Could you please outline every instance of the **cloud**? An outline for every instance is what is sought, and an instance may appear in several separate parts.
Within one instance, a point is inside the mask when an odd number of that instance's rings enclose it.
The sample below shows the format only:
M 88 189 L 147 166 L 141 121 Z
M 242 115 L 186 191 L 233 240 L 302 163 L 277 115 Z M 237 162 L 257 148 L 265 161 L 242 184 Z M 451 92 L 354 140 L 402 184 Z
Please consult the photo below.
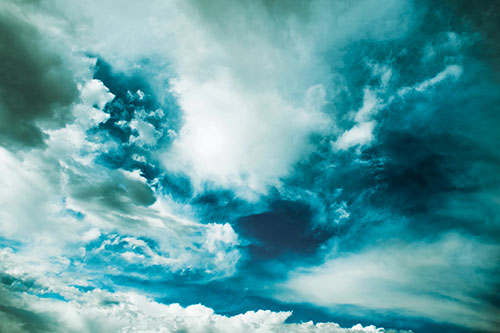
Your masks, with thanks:
M 251 248 L 257 257 L 272 258 L 285 254 L 300 254 L 313 253 L 319 245 L 327 240 L 330 236 L 329 232 L 321 233 L 313 228 L 313 208 L 307 203 L 300 200 L 293 201 L 289 200 L 276 200 L 270 203 L 268 210 L 260 213 L 241 217 L 238 220 L 237 228 L 242 234 L 254 241 Z
M 20 263 L 16 254 L 3 248 L 0 252 L 3 260 L 9 257 L 11 265 L 4 264 L 0 288 L 1 301 L 0 308 L 0 329 L 20 332 L 25 330 L 59 332 L 94 332 L 99 331 L 116 332 L 296 332 L 380 333 L 397 331 L 357 324 L 351 328 L 342 328 L 336 323 L 312 323 L 288 324 L 284 321 L 290 316 L 291 312 L 274 312 L 267 310 L 250 311 L 229 317 L 217 314 L 211 309 L 200 304 L 183 307 L 178 304 L 165 304 L 159 303 L 143 295 L 128 291 L 118 291 L 112 292 L 94 288 L 86 288 L 77 285 L 85 281 L 72 280 L 73 285 L 66 285 L 60 277 L 50 280 L 50 288 L 43 281 L 43 277 L 37 276 L 28 266 L 20 270 L 12 266 L 13 262 Z
M 179 205 L 169 198 L 159 195 L 139 170 L 128 171 L 121 169 L 111 170 L 94 162 L 99 153 L 108 149 L 114 142 L 93 142 L 88 140 L 87 132 L 110 118 L 102 109 L 114 97 L 102 83 L 94 79 L 80 85 L 81 102 L 73 107 L 73 122 L 63 128 L 47 130 L 46 148 L 42 151 L 36 150 L 19 155 L 0 148 L 2 178 L 0 178 L 2 202 L 0 229 L 2 236 L 18 243 L 17 249 L 34 260 L 42 262 L 57 259 L 80 264 L 81 269 L 100 275 L 101 267 L 92 266 L 91 261 L 97 258 L 142 273 L 144 265 L 133 266 L 139 258 L 149 261 L 147 266 L 163 267 L 166 274 L 184 271 L 194 275 L 199 274 L 199 280 L 225 277 L 233 274 L 240 257 L 238 249 L 238 237 L 229 224 L 223 223 L 202 224 L 186 217 L 189 206 L 182 207 L 184 213 L 180 214 Z M 98 246 L 104 246 L 109 238 L 120 244 L 129 244 L 112 253 L 108 249 L 102 253 L 85 252 L 85 248 L 93 249 L 93 242 L 102 241 Z M 155 242 L 157 249 L 144 245 L 130 245 L 130 239 L 141 243 L 143 238 Z M 132 264 L 127 266 L 117 256 Z M 122 273 L 131 273 L 123 270 L 117 270 Z M 45 250 L 39 253 L 40 247 Z
M 61 127 L 71 119 L 70 105 L 74 102 L 78 95 L 76 85 L 69 69 L 59 55 L 44 45 L 44 36 L 38 32 L 36 26 L 30 24 L 25 17 L 21 17 L 13 10 L 9 10 L 7 5 L 1 5 L 6 9 L 0 16 L 0 45 L 2 45 L 2 61 L 0 65 L 2 76 L 0 87 L 0 144 L 14 150 L 23 148 L 42 147 L 47 136 L 44 132 L 43 127 Z
M 198 188 L 203 181 L 211 181 L 219 186 L 236 188 L 237 192 L 248 198 L 252 198 L 252 193 L 265 193 L 269 185 L 279 186 L 279 178 L 288 174 L 291 165 L 296 162 L 304 151 L 312 149 L 308 144 L 307 137 L 315 129 L 319 130 L 327 124 L 326 118 L 317 113 L 307 113 L 303 110 L 289 106 L 282 97 L 266 93 L 259 93 L 247 97 L 248 92 L 238 92 L 225 95 L 226 87 L 234 84 L 229 81 L 222 88 L 218 82 L 211 82 L 203 87 L 196 85 L 181 94 L 180 105 L 186 113 L 185 125 L 165 159 L 165 168 L 175 171 L 181 170 L 189 175 Z M 196 102 L 203 101 L 203 105 Z M 238 192 L 241 187 L 243 192 Z
M 93 79 L 86 83 L 86 84 L 81 90 L 80 96 L 83 102 L 88 105 L 92 106 L 96 106 L 96 108 L 102 110 L 104 106 L 114 98 L 114 94 L 110 93 L 108 88 L 104 86 L 104 84 L 99 80 Z
M 410 24 L 411 5 L 408 1 L 396 0 L 387 1 L 385 6 L 378 6 L 375 1 L 367 0 L 354 6 L 345 1 L 333 4 L 318 0 L 307 5 L 259 2 L 251 4 L 237 4 L 227 1 L 208 7 L 200 1 L 163 3 L 155 0 L 146 9 L 131 2 L 116 12 L 117 2 L 88 6 L 61 4 L 61 8 L 73 14 L 77 11 L 92 18 L 92 24 L 86 24 L 82 18 L 73 20 L 87 33 L 79 42 L 89 47 L 121 71 L 130 72 L 134 67 L 153 74 L 148 79 L 157 95 L 165 95 L 166 80 L 170 87 L 167 92 L 175 94 L 183 114 L 184 126 L 176 134 L 172 147 L 164 147 L 164 168 L 172 172 L 185 173 L 190 179 L 196 191 L 201 192 L 205 187 L 232 187 L 241 198 L 255 200 L 274 186 L 280 186 L 282 178 L 289 176 L 295 164 L 315 150 L 310 136 L 330 133 L 332 125 L 331 117 L 325 113 L 324 107 L 332 92 L 337 89 L 330 80 L 336 73 L 336 66 L 331 66 L 341 55 L 335 50 L 360 35 L 381 40 L 399 38 L 405 34 Z M 145 145 L 154 136 L 151 128 L 137 120 L 134 125 L 140 134 L 132 139 Z M 115 14 L 112 19 L 101 13 L 112 10 Z M 127 39 L 130 48 L 119 41 Z M 124 27 L 116 32 L 115 26 Z M 142 33 L 147 26 L 148 34 Z M 196 44 L 196 52 L 191 48 Z
M 99 231 L 90 237 L 89 233 L 95 229 L 91 230 L 81 237 L 86 241 L 82 244 L 81 253 L 74 253 L 71 257 L 72 264 L 79 266 L 89 274 L 103 278 L 117 276 L 131 276 L 150 281 L 164 281 L 175 280 L 177 276 L 183 276 L 192 280 L 200 281 L 227 277 L 233 275 L 241 255 L 238 249 L 239 239 L 229 224 L 218 224 L 198 225 L 192 222 L 190 227 L 175 225 L 172 220 L 169 224 L 154 226 L 150 225 L 148 230 L 140 232 L 131 228 L 130 235 L 123 233 Z M 102 265 L 109 267 L 104 273 L 99 270 Z M 158 218 L 157 223 L 161 223 Z
M 493 332 L 498 326 L 498 311 L 490 307 L 487 300 L 494 285 L 492 278 L 497 272 L 496 262 L 500 249 L 496 244 L 483 242 L 454 234 L 449 234 L 437 240 L 406 243 L 399 241 L 386 241 L 384 245 L 368 248 L 360 252 L 329 259 L 322 265 L 307 269 L 299 269 L 291 273 L 288 281 L 284 283 L 278 297 L 288 301 L 306 301 L 334 309 L 336 305 L 354 305 L 372 309 L 396 311 L 410 315 L 421 316 L 468 327 Z
M 2 2 L 0 21 L 0 43 L 7 45 L 2 70 L 15 78 L 0 82 L 0 121 L 0 156 L 0 244 L 7 273 L 3 275 L 2 319 L 10 321 L 9 329 L 44 329 L 74 324 L 75 330 L 155 329 L 159 319 L 141 308 L 180 313 L 165 320 L 178 329 L 222 330 L 221 325 L 236 330 L 336 330 L 335 324 L 287 324 L 301 317 L 354 324 L 353 317 L 380 324 L 393 319 L 398 328 L 423 322 L 457 323 L 471 330 L 491 327 L 499 304 L 492 294 L 499 282 L 496 266 L 498 229 L 498 88 L 495 51 L 494 5 L 471 6 L 464 3 L 388 0 L 286 2 L 255 1 L 250 3 L 152 0 L 145 6 L 134 1 L 46 1 Z M 271 306 L 272 310 L 294 309 L 294 315 L 253 311 Z M 289 293 L 274 295 L 275 285 L 290 274 L 290 281 L 280 285 Z M 182 303 L 183 307 L 161 305 L 159 299 Z M 185 306 L 200 301 L 214 309 Z M 103 313 L 117 319 L 106 324 Z M 275 297 L 292 301 L 279 303 Z
M 194 1 L 188 8 L 192 17 L 199 17 L 203 29 L 192 43 L 200 46 L 203 52 L 189 55 L 180 48 L 173 52 L 182 52 L 174 58 L 178 76 L 173 85 L 173 89 L 179 97 L 179 103 L 185 114 L 185 125 L 166 158 L 166 167 L 186 172 L 196 185 L 208 180 L 219 186 L 235 188 L 238 195 L 249 198 L 257 194 L 266 194 L 269 187 L 280 186 L 282 178 L 289 176 L 295 164 L 315 150 L 310 143 L 310 136 L 328 134 L 332 127 L 331 119 L 322 111 L 331 89 L 329 79 L 336 71 L 328 68 L 326 62 L 318 53 L 332 45 L 345 43 L 352 35 L 362 33 L 380 38 L 397 38 L 395 25 L 398 20 L 391 15 L 410 9 L 405 1 L 389 1 L 382 10 L 369 1 L 350 6 L 342 2 L 337 5 L 317 1 L 301 12 L 274 12 L 259 2 L 249 5 L 225 3 L 216 10 Z M 199 153 L 200 142 L 216 141 L 217 149 L 204 149 L 205 153 Z M 369 28 L 377 22 L 391 18 L 395 20 L 377 31 Z M 369 9 L 373 10 L 368 20 L 361 18 Z M 404 24 L 398 26 L 397 32 L 405 33 Z M 346 17 L 350 17 L 349 24 L 345 24 Z
M 380 80 L 379 87 L 374 88 L 370 87 L 365 87 L 363 91 L 363 97 L 362 106 L 355 112 L 349 115 L 354 122 L 354 126 L 341 134 L 332 144 L 334 151 L 341 151 L 346 150 L 352 147 L 358 147 L 358 152 L 361 147 L 370 145 L 374 139 L 374 131 L 376 124 L 375 118 L 378 112 L 387 107 L 391 100 L 389 97 L 386 101 L 378 95 L 386 94 L 387 86 L 390 81 L 392 74 L 392 69 L 387 66 L 381 66 L 377 64 L 371 66 L 372 76 Z
M 136 130 L 138 134 L 137 136 L 131 136 L 130 139 L 131 142 L 137 142 L 140 146 L 151 145 L 156 144 L 157 139 L 162 135 L 156 131 L 155 127 L 151 124 L 141 119 L 133 119 L 130 124 L 131 129 Z
M 433 88 L 445 80 L 449 79 L 458 80 L 463 70 L 461 66 L 455 64 L 449 65 L 436 75 L 410 87 L 402 87 L 398 89 L 396 94 L 380 97 L 377 95 L 387 94 L 387 85 L 389 84 L 393 70 L 389 67 L 376 64 L 372 69 L 373 76 L 380 78 L 380 85 L 375 89 L 369 87 L 365 87 L 363 95 L 363 103 L 359 110 L 352 114 L 355 125 L 341 134 L 332 144 L 334 151 L 343 151 L 353 147 L 358 147 L 358 152 L 361 147 L 369 146 L 374 141 L 374 130 L 377 123 L 375 119 L 378 112 L 385 108 L 389 107 L 391 103 L 397 103 L 396 97 L 403 98 L 410 92 L 423 93 L 427 90 Z
M 29 242 L 34 245 L 46 246 L 45 254 L 50 255 L 53 248 L 62 239 L 67 243 L 75 240 L 74 232 L 81 229 L 76 220 L 70 216 L 65 216 L 65 206 L 61 197 L 55 189 L 51 179 L 38 169 L 39 165 L 33 165 L 27 160 L 21 161 L 7 150 L 0 148 L 0 156 L 2 161 L 0 168 L 2 175 L 0 179 L 0 195 L 3 199 L 0 205 L 0 231 L 3 237 L 14 240 Z
M 374 139 L 373 131 L 375 127 L 375 121 L 370 121 L 368 122 L 364 122 L 360 124 L 354 126 L 350 129 L 343 133 L 333 144 L 334 148 L 337 150 L 345 150 L 352 147 L 360 145 L 361 146 L 367 145 Z
M 451 78 L 455 80 L 459 78 L 462 73 L 462 66 L 456 65 L 449 65 L 443 70 L 437 74 L 433 77 L 422 82 L 412 87 L 403 87 L 398 90 L 398 96 L 402 97 L 411 91 L 422 92 L 433 87 L 446 79 Z

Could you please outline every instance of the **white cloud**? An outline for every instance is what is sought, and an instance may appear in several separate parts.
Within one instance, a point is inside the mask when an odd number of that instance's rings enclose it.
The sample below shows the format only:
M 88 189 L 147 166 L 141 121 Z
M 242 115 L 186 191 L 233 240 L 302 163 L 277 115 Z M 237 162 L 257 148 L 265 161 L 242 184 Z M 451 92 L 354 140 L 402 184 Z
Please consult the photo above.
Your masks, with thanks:
M 80 94 L 83 102 L 85 104 L 92 106 L 96 105 L 99 109 L 103 108 L 105 104 L 112 100 L 114 97 L 114 95 L 108 91 L 110 90 L 100 81 L 95 79 L 92 79 L 85 84 L 81 90 Z
M 32 164 L 29 158 L 21 159 L 0 147 L 0 175 L 0 233 L 3 237 L 30 242 L 46 248 L 44 254 L 49 255 L 52 245 L 56 246 L 60 238 L 67 242 L 75 241 L 74 232 L 80 230 L 77 220 L 65 214 L 65 207 L 62 196 L 54 188 L 53 179 L 49 178 L 55 175 L 50 172 L 45 172 L 40 165 Z
M 184 126 L 176 136 L 174 144 L 164 157 L 165 165 L 169 170 L 185 172 L 198 190 L 206 184 L 234 188 L 239 196 L 249 199 L 266 192 L 270 186 L 279 186 L 281 178 L 287 176 L 296 162 L 306 157 L 313 149 L 309 142 L 310 135 L 316 133 L 329 133 L 333 126 L 321 110 L 331 91 L 339 89 L 331 84 L 331 77 L 336 74 L 331 64 L 340 59 L 342 46 L 360 35 L 381 40 L 402 37 L 411 25 L 411 2 L 404 0 L 388 0 L 381 7 L 377 1 L 365 0 L 358 3 L 317 1 L 276 11 L 264 2 L 243 3 L 227 1 L 212 7 L 197 1 L 150 1 L 146 7 L 132 1 L 125 3 L 118 1 L 74 3 L 59 1 L 58 4 L 79 30 L 80 48 L 89 47 L 93 53 L 101 55 L 120 71 L 141 67 L 141 58 L 151 58 L 148 78 L 156 95 L 160 98 L 170 91 L 177 95 L 184 117 Z M 140 137 L 149 143 L 152 136 L 144 132 Z M 171 89 L 167 92 L 165 79 L 170 79 Z M 326 60 L 324 50 L 333 50 Z M 104 13 L 114 12 L 112 17 Z
M 455 80 L 459 78 L 462 72 L 462 67 L 457 65 L 448 65 L 443 71 L 439 73 L 434 77 L 421 83 L 417 86 L 416 85 L 415 90 L 421 92 L 433 86 L 447 78 L 454 78 Z
M 92 106 L 101 107 L 113 97 L 100 81 L 92 80 L 80 86 L 82 103 L 73 107 L 74 122 L 63 128 L 49 131 L 46 150 L 35 150 L 16 155 L 0 147 L 0 199 L 0 232 L 2 236 L 20 243 L 24 255 L 40 263 L 49 262 L 55 257 L 63 261 L 80 253 L 83 246 L 101 236 L 119 232 L 127 240 L 138 240 L 141 236 L 157 241 L 159 249 L 155 252 L 146 244 L 138 245 L 147 257 L 147 265 L 163 265 L 167 271 L 195 270 L 207 275 L 209 279 L 233 274 L 240 255 L 238 248 L 238 237 L 229 224 L 202 224 L 190 218 L 189 205 L 182 205 L 155 193 L 138 171 L 111 170 L 95 163 L 95 157 L 110 147 L 110 142 L 91 142 L 87 140 L 86 131 L 106 119 L 104 112 Z M 138 259 L 129 253 L 121 254 L 131 260 Z
M 433 77 L 411 87 L 403 87 L 398 90 L 398 95 L 401 97 L 413 91 L 422 92 L 427 90 L 447 79 L 452 79 L 457 80 L 461 75 L 463 70 L 461 66 L 455 64 L 453 65 L 449 65 L 443 70 L 437 74 Z
M 482 301 L 479 295 L 487 295 L 493 287 L 487 275 L 493 275 L 497 257 L 500 252 L 498 245 L 483 243 L 454 234 L 433 242 L 420 242 L 408 244 L 396 241 L 357 253 L 327 260 L 323 265 L 307 269 L 299 269 L 291 273 L 288 280 L 277 293 L 278 298 L 288 301 L 305 301 L 334 309 L 336 305 L 353 305 L 372 309 L 396 311 L 407 315 L 422 316 L 436 320 L 488 331 L 494 331 L 498 323 L 498 312 Z
M 333 143 L 333 147 L 337 150 L 346 150 L 352 147 L 357 146 L 362 146 L 370 144 L 374 137 L 373 135 L 373 131 L 375 127 L 375 121 L 371 121 L 367 122 L 363 122 L 354 126 L 350 129 L 346 131 Z
M 247 4 L 224 2 L 215 10 L 195 1 L 150 1 L 147 7 L 132 1 L 82 2 L 55 1 L 43 5 L 41 13 L 30 13 L 37 25 L 56 28 L 51 34 L 65 41 L 72 40 L 72 51 L 90 52 L 102 56 L 120 71 L 141 67 L 140 61 L 146 57 L 151 59 L 149 81 L 160 101 L 166 93 L 174 92 L 184 113 L 185 125 L 164 158 L 166 167 L 171 170 L 184 172 L 191 177 L 196 189 L 201 189 L 206 182 L 219 186 L 235 188 L 239 196 L 255 200 L 258 194 L 266 193 L 270 186 L 279 186 L 281 178 L 287 176 L 296 162 L 308 155 L 313 149 L 308 140 L 311 134 L 329 132 L 333 124 L 321 111 L 330 91 L 337 88 L 329 86 L 334 70 L 329 66 L 334 60 L 321 57 L 324 50 L 339 48 L 359 34 L 380 40 L 401 37 L 410 25 L 411 2 L 404 0 L 388 0 L 383 7 L 373 0 L 365 0 L 358 3 L 314 1 L 297 10 L 272 11 L 265 3 L 255 2 Z M 101 107 L 112 96 L 98 80 L 90 80 L 82 91 L 83 101 Z M 131 124 L 139 134 L 130 138 L 142 145 L 153 145 L 158 134 L 151 125 L 136 118 Z M 369 142 L 366 124 L 355 129 L 342 140 L 355 144 L 347 137 L 357 137 L 363 142 Z M 165 79 L 173 77 L 171 91 L 167 91 Z M 104 13 L 114 12 L 112 17 Z M 48 15 L 53 10 L 55 16 Z
M 130 128 L 136 130 L 138 134 L 137 136 L 131 135 L 130 142 L 136 142 L 140 146 L 151 146 L 155 144 L 157 140 L 161 135 L 161 133 L 157 131 L 153 125 L 139 118 L 139 119 L 135 118 L 130 123 Z
M 336 140 L 332 142 L 332 146 L 335 151 L 347 150 L 354 147 L 360 148 L 364 146 L 368 146 L 375 140 L 374 133 L 377 123 L 374 118 L 382 109 L 394 102 L 394 96 L 383 98 L 378 95 L 383 95 L 387 90 L 387 86 L 390 81 L 392 74 L 392 69 L 386 65 L 372 64 L 372 75 L 380 77 L 380 85 L 378 89 L 366 88 L 364 90 L 363 105 L 352 116 L 354 124 L 351 128 L 346 130 L 338 136 Z M 452 79 L 456 80 L 462 75 L 462 67 L 458 65 L 448 65 L 445 69 L 434 76 L 422 82 L 410 87 L 403 87 L 397 90 L 397 96 L 402 98 L 407 94 L 411 92 L 416 92 L 421 93 L 448 79 Z
M 298 108 L 294 107 L 282 97 L 274 93 L 245 91 L 232 88 L 236 84 L 223 78 L 217 78 L 215 82 L 197 83 L 179 92 L 181 106 L 186 113 L 185 125 L 165 158 L 165 166 L 173 171 L 181 170 L 191 176 L 195 186 L 200 186 L 205 181 L 211 181 L 220 186 L 237 188 L 238 194 L 251 198 L 253 193 L 265 193 L 270 185 L 279 185 L 279 178 L 288 175 L 291 167 L 303 154 L 313 148 L 308 145 L 307 136 L 313 132 L 325 129 L 328 124 L 327 118 L 317 109 L 306 112 L 305 106 Z
M 35 273 L 27 265 L 22 272 L 15 272 L 12 267 L 1 267 L 21 287 L 27 280 L 26 287 L 30 289 L 28 293 L 11 289 L 0 283 L 0 293 L 3 297 L 4 308 L 0 308 L 0 330 L 14 329 L 18 327 L 30 327 L 34 325 L 40 327 L 50 327 L 50 332 L 190 332 L 194 333 L 217 332 L 226 333 L 241 332 L 317 332 L 340 333 L 379 333 L 396 331 L 357 324 L 351 328 L 342 328 L 336 323 L 317 323 L 309 322 L 297 324 L 288 324 L 284 322 L 292 312 L 274 312 L 267 310 L 250 311 L 230 317 L 216 314 L 213 310 L 200 304 L 183 307 L 178 304 L 161 304 L 137 293 L 119 291 L 113 292 L 97 289 L 85 292 L 65 284 L 69 283 L 78 284 L 86 281 L 68 280 L 64 281 L 60 276 L 56 279 L 47 279 Z M 16 255 L 3 249 L 0 253 L 0 258 L 4 259 L 8 256 L 11 263 L 20 263 L 15 257 Z M 65 301 L 42 296 L 48 292 L 57 293 L 66 299 Z M 28 314 L 25 316 L 9 315 L 1 310 L 6 309 L 14 309 L 13 313 Z
M 157 226 L 150 224 L 147 230 L 126 230 L 135 236 L 126 236 L 115 233 L 105 235 L 99 245 L 82 255 L 82 263 L 87 259 L 83 258 L 87 256 L 117 263 L 120 257 L 133 264 L 138 264 L 142 267 L 161 266 L 166 277 L 171 273 L 200 273 L 207 279 L 220 278 L 233 275 L 241 255 L 238 249 L 239 241 L 237 235 L 229 224 L 220 224 L 212 223 L 204 225 L 188 221 L 188 225 L 179 225 L 180 222 L 171 217 L 166 221 L 165 216 Z M 106 270 L 108 274 L 129 274 L 149 279 L 148 271 L 136 271 L 129 267 L 116 264 Z M 158 245 L 153 247 L 144 240 L 138 237 L 147 237 Z
M 232 228 L 230 224 L 227 223 L 222 225 L 222 224 L 212 223 L 208 225 L 207 239 L 204 246 L 206 247 L 209 252 L 216 252 L 219 244 L 238 245 L 238 237 Z
M 355 122 L 355 125 L 341 134 L 332 144 L 334 150 L 346 150 L 352 147 L 361 147 L 370 144 L 374 138 L 373 132 L 377 122 L 371 118 L 378 113 L 384 106 L 381 99 L 377 97 L 377 93 L 368 88 L 365 88 L 364 93 L 363 104 L 359 110 L 354 114 L 353 118 Z M 386 73 L 391 71 L 389 69 L 380 74 L 384 80 L 388 80 Z
M 86 242 L 92 241 L 93 240 L 97 238 L 101 235 L 100 231 L 96 228 L 93 228 L 86 232 L 82 235 L 82 240 Z
M 194 27 L 190 25 L 189 37 L 182 33 L 182 41 L 190 40 L 189 45 L 197 45 L 201 51 L 195 53 L 175 47 L 174 56 L 178 79 L 173 81 L 173 89 L 179 97 L 180 106 L 185 113 L 186 124 L 165 160 L 167 168 L 186 171 L 197 187 L 206 180 L 221 186 L 235 188 L 239 195 L 250 199 L 256 194 L 266 193 L 269 186 L 279 186 L 281 178 L 287 176 L 296 162 L 305 157 L 313 150 L 308 141 L 310 134 L 330 132 L 332 126 L 329 120 L 321 111 L 326 99 L 326 86 L 332 71 L 325 65 L 325 60 L 317 55 L 317 49 L 342 44 L 354 33 L 363 32 L 383 39 L 394 33 L 392 24 L 385 25 L 386 31 L 376 31 L 368 27 L 378 20 L 385 20 L 393 13 L 408 10 L 406 1 L 391 1 L 382 9 L 372 1 L 365 1 L 359 5 L 348 6 L 344 2 L 338 6 L 319 1 L 310 5 L 312 21 L 292 16 L 274 17 L 261 4 L 243 5 L 226 3 L 216 14 L 201 6 L 188 13 L 196 18 L 200 17 L 201 25 Z M 369 125 L 364 124 L 347 136 L 357 136 L 360 144 L 369 142 L 368 134 L 360 134 L 368 130 Z M 404 25 L 398 25 L 397 33 L 405 33 Z M 366 8 L 370 8 L 370 19 L 366 20 Z M 350 17 L 348 25 L 344 21 L 346 16 Z M 353 139 L 344 139 L 354 145 Z M 200 145 L 206 153 L 200 154 Z M 318 27 L 325 28 L 319 32 Z

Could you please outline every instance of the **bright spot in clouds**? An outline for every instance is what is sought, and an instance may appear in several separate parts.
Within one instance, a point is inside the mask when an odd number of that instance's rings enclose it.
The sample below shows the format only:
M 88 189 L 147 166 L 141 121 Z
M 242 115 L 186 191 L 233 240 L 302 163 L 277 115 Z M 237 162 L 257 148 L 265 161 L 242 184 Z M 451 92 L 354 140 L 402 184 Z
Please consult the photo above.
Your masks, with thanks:
M 195 130 L 194 147 L 197 153 L 201 154 L 210 158 L 216 158 L 218 153 L 220 153 L 224 148 L 224 139 L 219 131 L 216 127 L 208 125 L 207 126 L 201 125 Z

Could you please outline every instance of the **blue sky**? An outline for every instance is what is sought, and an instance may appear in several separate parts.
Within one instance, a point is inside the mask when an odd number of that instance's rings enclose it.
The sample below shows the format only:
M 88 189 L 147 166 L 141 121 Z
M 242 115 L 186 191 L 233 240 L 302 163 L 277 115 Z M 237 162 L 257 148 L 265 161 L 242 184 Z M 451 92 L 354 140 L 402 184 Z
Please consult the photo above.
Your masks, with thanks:
M 0 332 L 495 332 L 499 326 L 500 226 L 500 8 L 498 2 L 408 0 L 312 1 L 118 1 L 7 0 L 0 5 Z

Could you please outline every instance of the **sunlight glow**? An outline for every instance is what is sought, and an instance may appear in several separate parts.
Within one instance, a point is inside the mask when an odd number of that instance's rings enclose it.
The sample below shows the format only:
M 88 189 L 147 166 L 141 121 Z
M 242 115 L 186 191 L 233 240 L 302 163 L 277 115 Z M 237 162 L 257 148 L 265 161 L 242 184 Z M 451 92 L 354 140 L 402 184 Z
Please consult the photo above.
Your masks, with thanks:
M 223 138 L 219 130 L 212 126 L 205 126 L 198 128 L 195 134 L 194 146 L 196 151 L 201 154 L 207 156 L 211 156 L 216 155 L 221 152 L 223 145 Z

